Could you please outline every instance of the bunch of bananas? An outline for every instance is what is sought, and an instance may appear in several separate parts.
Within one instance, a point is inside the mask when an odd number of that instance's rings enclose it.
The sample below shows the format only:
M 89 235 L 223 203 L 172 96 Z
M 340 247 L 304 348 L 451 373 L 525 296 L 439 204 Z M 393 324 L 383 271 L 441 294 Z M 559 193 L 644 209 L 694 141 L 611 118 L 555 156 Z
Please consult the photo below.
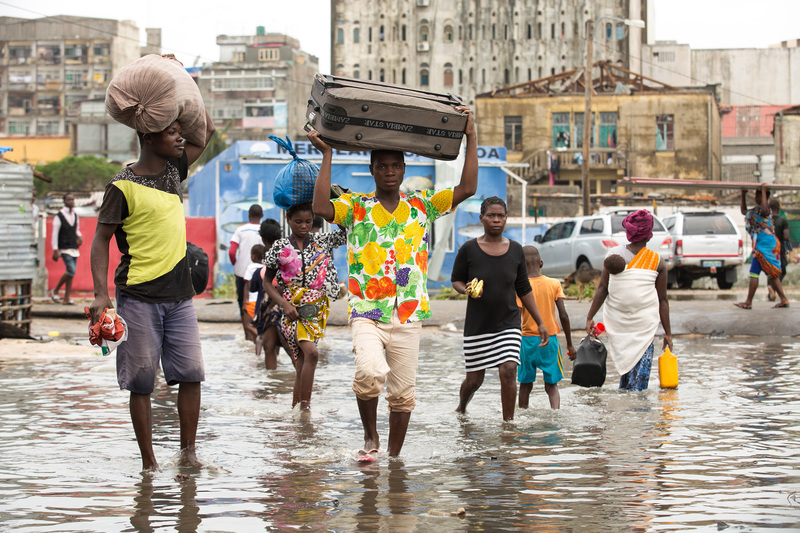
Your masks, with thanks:
M 484 281 L 477 278 L 475 278 L 468 283 L 466 287 L 465 294 L 473 298 L 479 298 L 482 294 Z

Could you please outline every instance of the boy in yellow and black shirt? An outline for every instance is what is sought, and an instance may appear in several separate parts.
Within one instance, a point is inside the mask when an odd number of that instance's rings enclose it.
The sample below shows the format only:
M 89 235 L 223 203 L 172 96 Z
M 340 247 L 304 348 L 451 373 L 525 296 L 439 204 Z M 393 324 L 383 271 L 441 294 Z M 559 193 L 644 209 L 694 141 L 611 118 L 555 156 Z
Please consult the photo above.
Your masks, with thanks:
M 90 308 L 91 320 L 97 323 L 105 309 L 113 307 L 108 291 L 109 241 L 114 235 L 123 257 L 115 273 L 117 313 L 127 321 L 128 340 L 117 347 L 117 375 L 120 388 L 130 390 L 130 411 L 145 470 L 158 470 L 158 465 L 153 452 L 150 396 L 153 391 L 159 363 L 169 386 L 179 384 L 178 402 L 181 431 L 181 464 L 198 464 L 194 449 L 200 406 L 200 383 L 205 379 L 197 319 L 191 299 L 194 295 L 186 252 L 186 230 L 180 183 L 187 178 L 189 166 L 198 158 L 206 147 L 185 142 L 181 135 L 181 126 L 176 120 L 163 132 L 140 134 L 141 154 L 137 162 L 123 169 L 107 184 L 91 252 L 91 261 L 95 298 Z M 207 116 L 206 144 L 214 131 L 212 120 Z

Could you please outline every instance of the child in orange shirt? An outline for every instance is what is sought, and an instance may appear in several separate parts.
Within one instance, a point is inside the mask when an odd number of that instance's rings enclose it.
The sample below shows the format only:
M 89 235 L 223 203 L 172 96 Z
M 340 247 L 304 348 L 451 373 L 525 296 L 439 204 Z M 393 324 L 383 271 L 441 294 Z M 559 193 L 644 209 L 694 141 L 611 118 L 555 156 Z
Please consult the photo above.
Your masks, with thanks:
M 575 360 L 576 352 L 572 343 L 570 323 L 564 304 L 564 295 L 561 284 L 555 279 L 542 275 L 540 270 L 543 264 L 538 249 L 532 246 L 524 246 L 523 250 L 526 258 L 526 266 L 535 301 L 547 330 L 550 334 L 550 343 L 545 346 L 539 346 L 540 340 L 536 323 L 528 312 L 522 306 L 518 298 L 517 303 L 521 309 L 522 321 L 522 340 L 520 357 L 521 361 L 518 371 L 519 393 L 519 408 L 528 408 L 529 398 L 538 368 L 542 371 L 545 389 L 552 409 L 560 409 L 560 398 L 557 383 L 564 377 L 561 350 L 555 334 L 560 331 L 554 315 L 556 308 L 566 338 L 568 355 L 571 360 Z

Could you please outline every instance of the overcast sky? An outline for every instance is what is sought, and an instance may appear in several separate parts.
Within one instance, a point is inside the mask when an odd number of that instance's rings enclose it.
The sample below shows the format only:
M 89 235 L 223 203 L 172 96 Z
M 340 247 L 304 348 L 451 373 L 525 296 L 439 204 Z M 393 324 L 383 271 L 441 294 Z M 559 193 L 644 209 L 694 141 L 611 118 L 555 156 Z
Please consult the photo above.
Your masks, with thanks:
M 319 58 L 321 71 L 330 72 L 330 0 L 192 0 L 181 2 L 158 0 L 136 0 L 130 3 L 112 0 L 81 0 L 70 2 L 59 0 L 0 0 L 0 16 L 31 18 L 64 14 L 89 17 L 136 20 L 144 38 L 145 27 L 162 27 L 163 48 L 172 52 L 188 66 L 218 60 L 218 52 L 215 39 L 218 34 L 239 35 L 254 35 L 256 26 L 261 25 L 269 32 L 285 33 L 299 39 L 302 48 Z M 800 37 L 800 0 L 655 0 L 655 39 L 660 40 L 674 40 L 697 48 L 740 48 L 763 47 L 783 41 Z

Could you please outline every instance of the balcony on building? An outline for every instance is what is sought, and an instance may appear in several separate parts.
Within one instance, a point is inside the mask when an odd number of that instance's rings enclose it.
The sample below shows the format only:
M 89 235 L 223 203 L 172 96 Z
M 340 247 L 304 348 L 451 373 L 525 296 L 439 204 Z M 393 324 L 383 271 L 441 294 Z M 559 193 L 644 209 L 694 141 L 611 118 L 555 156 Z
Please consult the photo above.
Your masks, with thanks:
M 9 44 L 8 49 L 8 65 L 23 65 L 32 64 L 34 59 L 32 51 L 32 47 L 30 43 L 24 44 Z
M 88 50 L 89 48 L 88 43 L 82 42 L 67 42 L 64 47 L 65 64 L 69 65 L 86 64 L 88 61 Z
M 58 116 L 61 112 L 61 105 L 60 96 L 57 94 L 46 94 L 38 93 L 36 99 L 36 113 L 40 116 Z
M 60 44 L 39 44 L 37 47 L 37 65 L 60 65 L 62 61 Z
M 31 115 L 33 111 L 33 101 L 32 94 L 26 93 L 14 93 L 10 92 L 8 95 L 7 105 L 8 111 L 8 115 L 13 117 L 26 116 Z
M 92 47 L 92 51 L 91 62 L 94 64 L 105 64 L 110 63 L 111 47 L 111 42 L 95 42 Z

